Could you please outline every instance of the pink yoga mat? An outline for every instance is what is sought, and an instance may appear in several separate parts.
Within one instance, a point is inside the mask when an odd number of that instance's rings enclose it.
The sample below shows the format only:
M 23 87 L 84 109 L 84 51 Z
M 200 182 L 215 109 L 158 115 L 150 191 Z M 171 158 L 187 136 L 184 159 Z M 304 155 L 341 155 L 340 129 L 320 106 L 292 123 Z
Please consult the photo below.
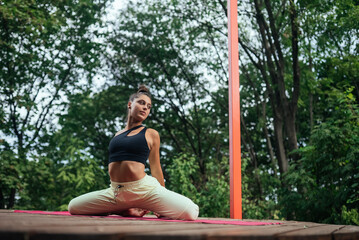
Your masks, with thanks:
M 142 217 L 124 217 L 117 215 L 102 216 L 76 215 L 72 215 L 67 211 L 41 211 L 21 210 L 14 210 L 15 213 L 24 213 L 37 214 L 54 215 L 71 216 L 94 217 L 107 218 L 111 218 L 123 220 L 137 220 L 154 221 L 175 222 L 199 223 L 215 224 L 219 224 L 240 225 L 250 226 L 269 225 L 280 224 L 282 223 L 274 222 L 259 222 L 253 221 L 231 220 L 214 220 L 200 219 L 193 221 L 175 220 L 159 218 L 147 217 L 146 216 Z

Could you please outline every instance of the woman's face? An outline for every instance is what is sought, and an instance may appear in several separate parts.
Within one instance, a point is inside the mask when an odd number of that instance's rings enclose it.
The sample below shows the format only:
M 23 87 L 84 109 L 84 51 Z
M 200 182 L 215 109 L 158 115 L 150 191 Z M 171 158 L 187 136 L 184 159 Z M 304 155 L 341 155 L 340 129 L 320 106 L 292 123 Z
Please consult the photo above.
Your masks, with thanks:
M 150 112 L 151 106 L 151 99 L 147 96 L 142 94 L 137 98 L 135 98 L 133 102 L 129 102 L 128 105 L 130 112 L 130 117 L 137 122 L 141 122 L 145 120 L 148 116 Z

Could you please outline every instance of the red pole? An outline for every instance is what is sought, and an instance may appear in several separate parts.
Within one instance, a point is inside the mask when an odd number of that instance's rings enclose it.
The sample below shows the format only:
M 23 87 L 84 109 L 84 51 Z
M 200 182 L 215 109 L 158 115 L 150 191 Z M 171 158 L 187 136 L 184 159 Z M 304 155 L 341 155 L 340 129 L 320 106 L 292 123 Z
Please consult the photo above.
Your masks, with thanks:
M 227 0 L 228 10 L 228 36 L 229 58 L 229 127 L 230 171 L 230 217 L 236 219 L 242 219 L 242 202 L 241 179 L 241 149 L 240 126 L 240 106 L 239 83 L 239 66 L 238 61 L 239 57 L 238 50 L 238 33 L 237 10 L 237 0 Z

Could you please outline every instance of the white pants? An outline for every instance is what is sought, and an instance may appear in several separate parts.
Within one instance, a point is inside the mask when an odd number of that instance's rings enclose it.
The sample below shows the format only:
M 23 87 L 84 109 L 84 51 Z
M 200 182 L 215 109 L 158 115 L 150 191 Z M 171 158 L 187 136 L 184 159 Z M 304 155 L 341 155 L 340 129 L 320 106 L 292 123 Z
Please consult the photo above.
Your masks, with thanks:
M 172 191 L 171 191 L 160 185 L 156 178 L 147 175 L 138 181 L 120 183 L 118 182 L 111 182 L 110 187 L 106 189 L 92 192 L 79 196 L 71 200 L 68 206 L 69 212 L 72 214 L 89 215 L 98 215 L 117 214 L 130 208 L 139 208 L 149 210 L 157 213 L 161 215 L 172 219 L 191 220 L 196 220 L 199 213 L 199 207 L 188 198 Z

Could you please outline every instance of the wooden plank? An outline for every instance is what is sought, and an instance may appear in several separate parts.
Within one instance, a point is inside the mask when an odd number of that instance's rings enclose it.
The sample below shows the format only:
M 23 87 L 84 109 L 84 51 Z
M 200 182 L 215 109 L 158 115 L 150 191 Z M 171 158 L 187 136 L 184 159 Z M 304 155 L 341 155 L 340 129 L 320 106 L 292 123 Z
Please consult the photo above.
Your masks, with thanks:
M 117 225 L 113 225 L 109 226 L 105 225 L 91 225 L 87 226 L 79 225 L 66 226 L 60 225 L 56 226 L 30 225 L 26 225 L 8 226 L 7 229 L 1 229 L 2 232 L 7 231 L 22 231 L 20 232 L 29 231 L 34 232 L 53 233 L 55 234 L 64 232 L 71 233 L 84 233 L 88 232 L 99 233 L 125 233 L 152 232 L 154 228 L 163 231 L 161 232 L 171 231 L 188 230 L 192 229 L 197 230 L 205 229 L 206 230 L 215 228 L 222 229 L 231 228 L 235 228 L 238 226 L 232 226 L 228 225 L 224 226 L 211 226 L 204 224 L 174 224 L 170 225 Z
M 161 231 L 157 231 L 149 235 L 141 232 L 137 233 L 131 234 L 124 236 L 123 240 L 138 240 L 142 239 L 151 240 L 165 240 L 170 239 L 177 240 L 186 239 L 199 240 L 208 239 L 208 235 L 215 234 L 226 232 L 237 231 L 242 230 L 240 231 L 251 230 L 260 228 L 264 229 L 274 227 L 274 225 L 258 226 L 236 226 L 226 227 L 222 225 L 216 228 L 191 229 L 179 230 L 165 231 L 161 229 Z
M 200 230 L 196 229 L 181 231 L 183 230 L 173 231 L 162 231 L 154 233 L 150 236 L 142 233 L 133 234 L 125 236 L 124 240 L 137 240 L 146 238 L 146 240 L 151 239 L 212 239 L 246 239 L 246 235 L 250 239 L 257 239 L 252 237 L 257 234 L 255 233 L 260 233 L 259 238 L 263 239 L 263 235 L 265 238 L 268 234 L 268 232 L 282 233 L 284 231 L 294 230 L 303 228 L 304 225 L 302 225 L 297 222 L 290 222 L 286 229 L 281 225 L 243 226 L 234 226 L 230 228 L 212 228 Z M 318 224 L 312 223 L 305 223 L 308 225 L 316 225 Z M 267 239 L 272 239 L 273 237 L 272 235 Z
M 13 240 L 50 240 L 48 239 L 55 240 L 65 240 L 63 239 L 70 240 L 119 240 L 119 236 L 112 234 L 99 234 L 87 233 L 81 234 L 61 233 L 54 235 L 55 234 L 50 234 L 44 233 L 34 234 L 27 232 L 0 232 L 0 239 Z
M 172 231 L 194 229 L 198 230 L 211 228 L 215 227 L 220 228 L 225 228 L 236 227 L 232 225 L 222 225 L 194 223 L 164 222 L 157 222 L 138 220 L 124 221 L 120 220 L 114 221 L 113 220 L 109 226 L 107 219 L 104 221 L 94 219 L 93 223 L 87 219 L 83 219 L 80 217 L 69 217 L 73 220 L 75 219 L 79 221 L 71 221 L 67 222 L 64 218 L 59 221 L 54 221 L 55 217 L 50 221 L 48 217 L 43 215 L 42 218 L 44 218 L 41 222 L 40 219 L 34 221 L 29 216 L 26 220 L 17 221 L 11 220 L 7 222 L 2 221 L 1 228 L 2 233 L 11 232 L 30 232 L 31 236 L 41 234 L 51 234 L 56 235 L 64 233 L 77 235 L 90 233 L 93 234 L 98 234 L 111 233 L 116 234 L 145 232 L 150 234 L 155 229 L 163 231 Z M 53 222 L 51 223 L 47 223 L 45 222 Z
M 269 226 L 245 229 L 237 229 L 229 231 L 224 231 L 212 234 L 207 237 L 208 240 L 236 240 L 238 239 L 243 240 L 266 239 L 270 240 L 275 239 L 277 235 L 289 232 L 317 226 L 319 224 L 313 223 L 303 223 L 294 222 L 287 224 L 279 225 L 273 225 Z
M 210 230 L 220 232 L 227 229 L 232 230 L 240 228 L 258 228 L 258 226 L 241 226 L 193 223 L 163 222 L 154 222 L 138 220 L 125 221 L 116 219 L 80 217 L 45 215 L 21 214 L 13 214 L 10 218 L 11 220 L 6 228 L 7 239 L 11 233 L 16 234 L 23 233 L 21 238 L 17 237 L 16 239 L 43 239 L 57 237 L 63 237 L 69 239 L 85 238 L 100 239 L 112 239 L 115 235 L 117 239 L 126 239 L 130 236 L 140 233 L 147 237 L 155 239 L 159 237 L 156 233 L 166 233 L 162 237 L 167 240 L 169 235 L 173 239 L 177 239 L 183 236 L 194 239 L 195 238 L 199 239 L 206 236 Z M 0 219 L 6 219 L 0 213 Z M 20 219 L 21 224 L 15 224 Z M 152 231 L 156 228 L 156 232 Z
M 289 239 L 329 239 L 334 240 L 359 239 L 359 226 L 327 225 L 307 222 L 285 221 L 280 221 L 284 224 L 278 225 L 252 226 L 226 225 L 195 223 L 167 222 L 135 220 L 126 220 L 106 218 L 63 216 L 13 213 L 6 211 L 0 211 L 0 239 L 22 239 L 32 240 L 53 239 L 92 239 L 111 240 L 115 239 L 119 240 L 158 239 L 175 240 L 182 239 L 205 240 L 214 240 L 245 239 L 249 240 L 262 239 L 288 240 Z
M 109 218 L 104 218 L 81 216 L 70 216 L 48 215 L 33 214 L 21 213 L 17 213 L 12 215 L 5 214 L 0 214 L 0 224 L 3 220 L 5 224 L 10 222 L 19 223 L 30 224 L 34 225 L 38 222 L 48 225 L 54 225 L 58 224 L 65 225 L 72 225 L 74 221 L 82 225 L 91 224 L 98 224 L 102 222 L 106 222 L 106 224 L 115 224 L 119 223 L 124 224 L 146 224 L 144 225 L 153 224 L 204 224 L 199 222 L 173 222 L 157 221 L 135 220 L 128 220 Z M 237 221 L 239 220 L 227 219 L 212 219 L 213 220 L 218 220 Z M 246 222 L 254 222 L 259 220 L 246 220 Z M 211 226 L 219 225 L 217 224 L 208 224 L 209 228 Z M 205 220 L 212 220 L 209 218 L 199 218 Z M 273 220 L 266 220 L 265 222 L 273 222 Z
M 336 240 L 359 240 L 359 226 L 346 226 L 334 232 L 333 235 L 333 239 Z
M 0 209 L 0 213 L 13 213 L 14 211 L 14 210 Z
M 298 240 L 302 239 L 315 240 L 332 240 L 332 234 L 345 226 L 341 225 L 326 225 L 322 224 L 322 225 L 310 228 L 309 228 L 293 231 L 286 233 L 278 235 L 278 240 Z
M 49 215 L 25 214 L 7 214 L 0 214 L 0 239 L 86 239 L 121 239 L 125 234 L 142 232 L 147 235 L 151 235 L 154 229 L 164 231 L 196 229 L 196 230 L 207 229 L 213 227 L 221 228 L 222 230 L 223 225 L 206 224 L 196 223 L 187 223 L 169 222 L 134 220 L 127 220 L 104 218 L 78 217 Z M 226 225 L 224 228 L 233 227 L 232 225 Z
M 209 225 L 203 224 L 178 224 L 167 225 L 143 225 L 139 226 L 133 225 L 105 226 L 104 225 L 100 226 L 17 226 L 6 230 L 2 229 L 0 232 L 0 236 L 5 237 L 1 239 L 6 239 L 10 236 L 22 233 L 22 238 L 17 237 L 16 239 L 47 239 L 53 239 L 53 237 L 58 236 L 66 237 L 66 239 L 77 239 L 79 236 L 84 237 L 92 236 L 92 239 L 112 239 L 114 236 L 118 239 L 124 239 L 124 236 L 131 234 L 135 234 L 140 233 L 147 237 L 151 237 L 155 232 L 187 231 L 191 229 L 195 232 L 203 230 L 207 231 Z M 233 226 L 217 226 L 218 229 L 236 228 Z

